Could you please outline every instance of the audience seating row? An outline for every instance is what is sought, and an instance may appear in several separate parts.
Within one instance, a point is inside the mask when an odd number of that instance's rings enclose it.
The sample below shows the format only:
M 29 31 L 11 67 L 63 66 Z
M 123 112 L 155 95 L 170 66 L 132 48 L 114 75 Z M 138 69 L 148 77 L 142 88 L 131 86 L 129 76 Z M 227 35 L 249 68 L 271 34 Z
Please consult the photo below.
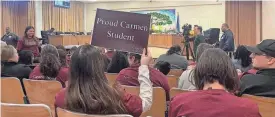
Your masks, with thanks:
M 181 69 L 171 69 L 169 73 L 167 74 L 169 75 L 173 75 L 178 77 L 182 76 L 180 75 L 185 71 Z
M 177 87 L 178 83 L 178 78 L 180 77 L 176 76 L 171 75 L 167 76 L 168 78 L 168 83 L 170 88 L 175 87 Z M 105 75 L 107 78 L 111 86 L 112 85 L 116 82 L 117 75 L 119 74 L 113 73 L 105 73 Z
M 51 114 L 51 110 L 47 105 L 43 104 L 17 104 L 1 103 L 1 117 L 54 117 L 52 113 Z M 79 113 L 68 111 L 63 109 L 57 108 L 58 117 L 133 117 L 130 115 L 123 114 L 119 115 L 91 115 Z
M 55 115 L 54 100 L 55 94 L 61 90 L 61 85 L 58 81 L 54 81 L 34 80 L 23 79 L 23 83 L 25 87 L 28 98 L 31 104 L 24 104 L 24 98 L 25 96 L 22 89 L 19 79 L 15 78 L 1 78 L 1 89 L 2 93 L 1 98 L 1 103 L 2 117 L 6 117 L 8 115 L 13 115 L 10 113 L 18 114 L 22 117 L 24 112 L 31 113 L 38 113 L 36 114 L 30 114 L 35 116 L 44 117 L 50 117 L 51 115 Z M 152 106 L 150 110 L 142 114 L 142 117 L 150 116 L 157 117 L 164 117 L 166 109 L 166 98 L 164 89 L 157 87 L 153 87 L 153 102 Z M 275 114 L 274 108 L 275 106 L 275 98 L 270 98 L 262 97 L 247 95 L 243 95 L 243 98 L 248 98 L 254 101 L 258 104 L 260 112 L 263 117 L 273 117 Z M 84 114 L 80 114 L 67 111 L 62 109 L 58 109 L 58 115 L 66 115 L 66 117 L 83 117 Z M 139 95 L 139 87 L 129 86 L 123 86 L 124 90 L 129 93 L 136 95 Z M 183 90 L 176 88 L 171 88 L 170 93 L 171 98 L 180 93 L 184 93 L 189 91 Z M 91 115 L 91 117 L 102 117 L 97 115 Z M 125 115 L 124 115 L 118 117 L 129 117 L 131 116 Z M 107 75 L 110 74 L 106 74 L 109 81 L 111 79 Z M 5 104 L 7 103 L 15 103 L 13 104 Z M 74 114 L 71 116 L 69 113 Z M 47 114 L 48 111 L 51 114 Z M 8 117 L 12 117 L 14 116 L 8 116 Z M 27 117 L 31 117 L 30 115 Z M 37 109 L 30 109 L 35 108 Z M 58 117 L 64 117 L 60 116 Z M 116 74 L 111 74 L 114 75 Z

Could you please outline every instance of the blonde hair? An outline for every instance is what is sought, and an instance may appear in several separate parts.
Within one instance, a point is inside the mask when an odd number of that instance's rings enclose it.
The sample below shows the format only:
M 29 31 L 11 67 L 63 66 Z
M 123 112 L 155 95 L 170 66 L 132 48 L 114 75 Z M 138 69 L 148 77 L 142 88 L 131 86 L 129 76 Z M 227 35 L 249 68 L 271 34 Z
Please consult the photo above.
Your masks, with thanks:
M 16 55 L 17 53 L 16 49 L 12 46 L 10 45 L 5 46 L 1 47 L 1 61 L 7 61 L 13 57 L 14 57 L 15 53 Z

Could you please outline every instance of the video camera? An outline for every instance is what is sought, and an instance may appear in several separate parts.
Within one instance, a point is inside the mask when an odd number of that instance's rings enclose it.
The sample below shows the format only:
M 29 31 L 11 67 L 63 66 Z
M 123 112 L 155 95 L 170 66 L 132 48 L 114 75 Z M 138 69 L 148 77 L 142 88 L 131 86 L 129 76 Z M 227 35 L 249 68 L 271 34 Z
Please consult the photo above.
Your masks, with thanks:
M 185 39 L 186 42 L 188 42 L 192 40 L 192 39 L 189 38 L 190 34 L 191 29 L 192 31 L 192 25 L 187 23 L 186 24 L 182 26 L 183 31 L 183 35 Z
M 192 25 L 187 23 L 182 27 L 183 31 L 183 36 L 189 36 L 190 34 L 191 29 L 192 31 Z

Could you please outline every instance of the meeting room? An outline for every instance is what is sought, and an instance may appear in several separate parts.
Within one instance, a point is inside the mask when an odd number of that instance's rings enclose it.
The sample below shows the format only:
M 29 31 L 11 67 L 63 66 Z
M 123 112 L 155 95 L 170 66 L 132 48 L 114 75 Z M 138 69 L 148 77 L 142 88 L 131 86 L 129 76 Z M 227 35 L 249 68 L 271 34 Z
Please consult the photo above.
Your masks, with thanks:
M 1 11 L 0 19 L 1 25 L 0 31 L 1 43 L 1 117 L 7 117 L 275 117 L 275 1 L 255 1 L 195 0 L 52 0 L 48 1 L 34 0 L 6 0 L 0 1 Z

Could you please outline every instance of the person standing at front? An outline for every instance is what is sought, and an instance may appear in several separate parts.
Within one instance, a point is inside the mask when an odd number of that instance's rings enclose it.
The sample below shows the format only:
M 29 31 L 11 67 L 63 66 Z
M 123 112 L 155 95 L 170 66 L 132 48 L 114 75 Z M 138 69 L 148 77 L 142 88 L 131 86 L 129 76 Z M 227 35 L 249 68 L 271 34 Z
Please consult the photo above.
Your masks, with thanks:
M 229 29 L 229 25 L 227 23 L 223 23 L 225 24 L 222 24 L 221 31 L 222 29 L 223 35 L 221 37 L 219 44 L 219 48 L 225 51 L 226 52 L 234 51 L 234 37 L 233 32 Z
M 19 40 L 19 38 L 16 34 L 12 33 L 9 27 L 6 27 L 6 33 L 2 38 L 1 36 L 1 41 L 7 42 L 6 43 L 7 45 L 11 45 L 15 47 L 16 48 L 18 40 Z
M 196 36 L 195 37 L 194 44 L 193 48 L 194 46 L 194 55 L 196 55 L 197 50 L 197 46 L 198 47 L 200 43 L 205 43 L 205 40 L 203 35 L 202 34 L 202 27 L 200 26 L 195 26 L 194 29 L 195 34 Z
M 20 53 L 21 50 L 28 50 L 32 51 L 32 54 L 33 52 L 35 58 L 34 62 L 37 61 L 37 57 L 38 57 L 40 53 L 39 52 L 39 39 L 34 35 L 35 33 L 34 27 L 33 26 L 30 26 L 26 27 L 24 34 L 24 37 L 23 37 L 18 41 L 17 45 L 17 49 Z

